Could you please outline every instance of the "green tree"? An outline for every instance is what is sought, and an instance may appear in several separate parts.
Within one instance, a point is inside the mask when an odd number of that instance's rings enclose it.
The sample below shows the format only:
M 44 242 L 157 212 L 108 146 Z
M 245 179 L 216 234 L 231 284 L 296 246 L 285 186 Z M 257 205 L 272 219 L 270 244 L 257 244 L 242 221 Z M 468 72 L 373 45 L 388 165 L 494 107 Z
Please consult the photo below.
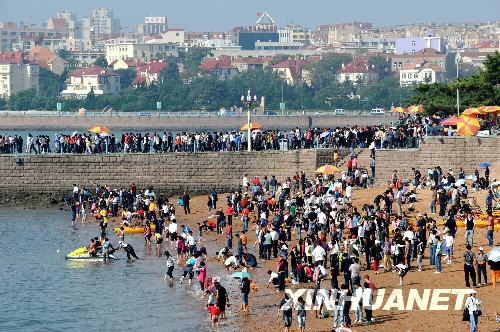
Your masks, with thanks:
M 97 57 L 94 63 L 95 65 L 103 68 L 107 68 L 108 67 L 108 63 L 105 57 L 101 55 L 102 56 Z
M 486 81 L 497 89 L 499 88 L 500 80 L 500 54 L 497 50 L 494 55 L 488 55 L 488 56 L 484 63 L 485 71 L 485 77 Z
M 386 59 L 380 56 L 374 56 L 376 57 L 371 57 L 368 61 L 369 66 L 376 72 L 379 74 L 379 78 L 384 78 L 391 75 L 391 65 L 390 60 L 386 60 Z
M 128 68 L 126 69 L 119 69 L 115 71 L 119 76 L 120 78 L 121 89 L 124 89 L 131 86 L 136 76 L 136 70 L 132 68 Z

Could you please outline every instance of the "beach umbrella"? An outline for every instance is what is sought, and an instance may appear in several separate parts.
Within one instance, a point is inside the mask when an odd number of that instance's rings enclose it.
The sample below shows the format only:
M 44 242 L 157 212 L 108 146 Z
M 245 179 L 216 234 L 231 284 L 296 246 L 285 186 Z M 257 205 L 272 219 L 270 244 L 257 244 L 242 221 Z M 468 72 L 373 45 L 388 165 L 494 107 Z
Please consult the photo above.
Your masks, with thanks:
M 458 119 L 457 124 L 457 134 L 461 136 L 475 136 L 479 130 L 480 129 L 480 125 L 478 119 L 474 116 L 462 116 Z
M 406 109 L 402 107 L 393 107 L 391 110 L 391 112 L 396 113 L 405 113 L 406 111 Z
M 480 109 L 481 114 L 487 114 L 500 112 L 500 106 L 482 106 L 478 108 Z
M 106 127 L 96 126 L 97 127 L 93 127 L 88 130 L 89 132 L 101 134 L 102 133 L 109 133 L 110 130 Z
M 468 108 L 461 114 L 463 115 L 472 116 L 476 116 L 481 114 L 481 111 L 477 108 Z
M 328 137 L 332 134 L 331 133 L 330 131 L 325 131 L 327 132 L 324 132 L 320 134 L 320 138 Z
M 251 122 L 250 124 L 250 128 L 251 130 L 262 129 L 263 127 L 262 125 L 256 122 Z M 244 124 L 240 129 L 242 131 L 247 131 L 248 129 L 248 124 Z
M 232 278 L 237 279 L 241 279 L 246 278 L 251 279 L 251 275 L 247 272 L 234 272 L 231 276 Z
M 318 168 L 315 173 L 320 174 L 325 174 L 329 175 L 340 172 L 340 169 L 337 167 L 332 165 L 326 164 L 328 165 L 324 165 Z
M 498 247 L 493 248 L 490 252 L 487 253 L 488 259 L 488 261 L 496 262 L 500 262 L 500 247 L 496 246 Z
M 422 105 L 414 105 L 416 106 L 412 106 L 408 107 L 407 112 L 410 113 L 420 113 L 424 112 L 424 109 Z
M 457 116 L 453 115 L 445 119 L 440 122 L 440 125 L 445 126 L 456 126 L 457 122 L 459 118 Z
M 488 162 L 482 162 L 478 165 L 482 168 L 486 168 L 491 166 L 492 164 Z

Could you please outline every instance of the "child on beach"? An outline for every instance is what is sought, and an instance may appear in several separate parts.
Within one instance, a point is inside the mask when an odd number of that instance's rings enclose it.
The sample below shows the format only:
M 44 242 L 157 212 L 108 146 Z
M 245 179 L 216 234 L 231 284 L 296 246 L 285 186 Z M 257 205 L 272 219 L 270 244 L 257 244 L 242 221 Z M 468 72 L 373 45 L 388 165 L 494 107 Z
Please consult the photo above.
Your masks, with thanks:
M 120 231 L 116 233 L 118 234 L 117 235 L 120 241 L 124 242 L 125 235 L 124 228 L 125 227 L 120 227 Z
M 80 211 L 81 221 L 82 224 L 86 222 L 87 215 L 86 213 L 85 204 L 82 204 L 81 207 Z
M 215 304 L 215 297 L 213 292 L 209 289 L 207 289 L 204 293 L 208 295 L 207 308 L 210 315 L 210 319 L 212 323 L 212 326 L 218 326 L 218 320 L 220 313 L 220 311 Z
M 167 260 L 167 269 L 164 278 L 166 280 L 168 275 L 169 279 L 170 277 L 170 281 L 173 281 L 173 274 L 172 274 L 174 267 L 174 261 L 172 257 L 168 251 L 165 251 L 164 254 Z
M 400 281 L 400 286 L 403 286 L 403 281 L 404 277 L 408 272 L 409 271 L 408 267 L 404 264 L 401 263 L 395 266 L 396 270 L 397 274 L 398 273 Z

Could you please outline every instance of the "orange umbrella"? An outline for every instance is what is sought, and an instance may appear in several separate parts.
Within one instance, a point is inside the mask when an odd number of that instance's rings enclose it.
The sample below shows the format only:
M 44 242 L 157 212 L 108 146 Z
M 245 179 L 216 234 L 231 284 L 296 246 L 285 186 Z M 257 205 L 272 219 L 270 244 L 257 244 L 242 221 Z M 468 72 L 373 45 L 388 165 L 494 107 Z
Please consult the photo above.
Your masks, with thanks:
M 424 109 L 422 105 L 415 105 L 417 106 L 412 106 L 408 107 L 407 112 L 410 113 L 420 113 L 424 112 Z
M 337 167 L 332 165 L 326 164 L 328 165 L 324 165 L 318 168 L 315 173 L 320 174 L 325 174 L 329 175 L 340 172 L 340 169 Z
M 487 114 L 500 112 L 500 106 L 482 106 L 478 108 L 480 109 L 481 114 Z
M 463 136 L 475 136 L 479 130 L 480 128 L 480 124 L 478 119 L 474 116 L 465 116 L 463 115 L 458 118 L 457 123 L 457 131 L 458 135 Z
M 256 122 L 251 122 L 250 124 L 250 128 L 251 130 L 262 129 L 263 127 L 262 125 Z M 247 131 L 248 129 L 248 124 L 244 124 L 240 129 L 242 131 Z
M 476 116 L 482 113 L 481 112 L 478 108 L 467 108 L 462 114 L 462 115 L 471 116 Z
M 95 126 L 97 127 L 93 127 L 88 130 L 89 132 L 96 133 L 109 133 L 110 130 L 106 127 Z
M 406 111 L 406 109 L 402 107 L 393 107 L 391 110 L 391 112 L 398 113 L 405 113 Z
M 456 126 L 459 118 L 457 116 L 453 115 L 441 121 L 440 124 L 443 126 Z

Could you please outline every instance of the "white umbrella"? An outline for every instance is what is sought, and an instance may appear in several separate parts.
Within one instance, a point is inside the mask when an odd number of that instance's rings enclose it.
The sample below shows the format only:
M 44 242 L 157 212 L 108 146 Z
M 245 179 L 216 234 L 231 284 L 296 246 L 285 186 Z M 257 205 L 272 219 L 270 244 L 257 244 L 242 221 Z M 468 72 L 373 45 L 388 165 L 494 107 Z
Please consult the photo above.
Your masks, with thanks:
M 496 246 L 498 247 L 493 248 L 488 254 L 487 252 L 488 261 L 496 262 L 500 262 L 500 247 Z
M 79 133 L 76 131 L 74 131 L 71 136 L 72 136 L 72 137 L 77 135 Z

